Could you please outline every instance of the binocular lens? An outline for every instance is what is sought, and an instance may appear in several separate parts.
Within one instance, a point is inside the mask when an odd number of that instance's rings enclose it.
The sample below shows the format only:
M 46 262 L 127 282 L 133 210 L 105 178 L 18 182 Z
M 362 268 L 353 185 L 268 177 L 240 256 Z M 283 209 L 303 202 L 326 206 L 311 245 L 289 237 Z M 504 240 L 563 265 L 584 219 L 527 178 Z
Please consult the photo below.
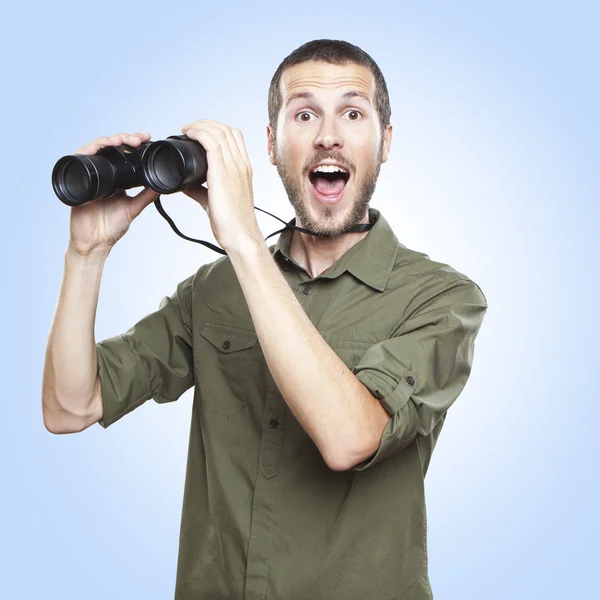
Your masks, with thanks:
M 99 176 L 96 164 L 90 159 L 95 158 L 79 155 L 70 155 L 62 158 L 57 162 L 53 170 L 52 179 L 52 185 L 57 196 L 66 204 L 70 206 L 78 206 L 86 203 L 93 199 L 96 195 L 99 182 Z
M 62 181 L 69 196 L 73 197 L 75 199 L 84 199 L 89 192 L 90 186 L 90 179 L 87 170 L 80 161 L 71 161 L 65 165 L 62 175 Z
M 185 135 L 179 136 L 170 136 L 165 140 L 153 142 L 147 149 L 143 156 L 142 167 L 148 186 L 158 193 L 167 194 L 178 192 L 188 187 L 204 184 L 207 178 L 207 161 L 205 149 L 196 141 L 189 138 Z
M 146 174 L 150 177 L 152 186 L 161 191 L 169 191 L 177 188 L 181 188 L 184 182 L 185 172 L 184 159 L 179 151 L 171 144 L 160 144 L 150 149 L 146 158 Z

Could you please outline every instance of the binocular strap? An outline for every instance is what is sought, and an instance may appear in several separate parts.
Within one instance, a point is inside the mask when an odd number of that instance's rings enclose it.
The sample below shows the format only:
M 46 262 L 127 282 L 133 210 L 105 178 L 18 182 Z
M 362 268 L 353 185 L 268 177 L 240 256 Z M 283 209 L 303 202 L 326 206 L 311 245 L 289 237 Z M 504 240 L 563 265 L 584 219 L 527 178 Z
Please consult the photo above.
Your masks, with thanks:
M 167 221 L 176 234 L 186 240 L 201 244 L 218 253 L 223 255 L 227 255 L 226 251 L 219 247 L 209 242 L 192 238 L 180 232 L 172 219 L 166 212 L 161 204 L 159 195 L 154 203 L 158 211 Z M 270 213 L 255 206 L 254 208 L 269 215 L 285 224 L 285 227 L 268 235 L 265 240 L 288 229 L 295 230 L 320 237 L 329 237 L 325 234 L 319 234 L 303 228 L 297 227 L 291 223 L 295 222 L 295 218 L 289 223 Z M 371 222 L 367 224 L 356 224 L 347 232 L 362 232 L 370 230 L 373 226 L 375 222 Z

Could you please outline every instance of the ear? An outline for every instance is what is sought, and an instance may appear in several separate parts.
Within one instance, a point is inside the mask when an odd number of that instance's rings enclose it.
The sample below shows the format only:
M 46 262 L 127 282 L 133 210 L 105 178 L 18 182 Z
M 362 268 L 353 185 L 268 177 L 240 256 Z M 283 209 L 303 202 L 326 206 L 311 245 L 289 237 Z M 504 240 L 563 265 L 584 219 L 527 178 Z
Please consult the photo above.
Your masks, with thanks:
M 269 159 L 272 165 L 276 165 L 277 164 L 275 156 L 274 140 L 274 136 L 270 125 L 267 125 L 267 137 L 268 153 Z
M 385 129 L 384 134 L 384 144 L 382 156 L 382 163 L 387 161 L 388 159 L 391 146 L 392 138 L 392 125 L 388 124 Z

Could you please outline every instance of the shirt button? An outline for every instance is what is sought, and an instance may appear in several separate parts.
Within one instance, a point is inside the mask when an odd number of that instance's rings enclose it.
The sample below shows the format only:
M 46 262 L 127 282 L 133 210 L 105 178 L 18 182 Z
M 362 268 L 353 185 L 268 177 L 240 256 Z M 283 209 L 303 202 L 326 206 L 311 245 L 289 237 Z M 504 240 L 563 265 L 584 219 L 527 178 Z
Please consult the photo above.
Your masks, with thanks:
M 414 378 L 411 376 L 407 376 L 406 379 L 406 383 L 407 381 L 408 385 L 413 386 L 415 382 Z
M 222 345 L 223 349 L 224 349 L 226 350 L 230 348 L 230 341 L 224 341 Z
M 279 421 L 276 419 L 271 419 L 269 423 L 269 426 L 272 428 L 277 428 L 279 425 Z
M 311 294 L 312 290 L 310 287 L 307 286 L 303 288 L 303 291 L 304 295 L 308 295 Z

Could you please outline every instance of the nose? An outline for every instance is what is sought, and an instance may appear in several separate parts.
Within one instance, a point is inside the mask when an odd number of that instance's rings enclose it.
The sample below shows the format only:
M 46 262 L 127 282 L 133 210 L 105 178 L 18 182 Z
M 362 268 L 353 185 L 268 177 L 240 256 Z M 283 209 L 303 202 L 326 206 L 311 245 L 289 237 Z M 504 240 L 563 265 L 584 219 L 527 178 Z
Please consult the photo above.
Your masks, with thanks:
M 329 118 L 325 115 L 322 119 L 321 126 L 314 140 L 314 146 L 319 149 L 330 150 L 334 148 L 340 149 L 343 148 L 343 138 L 339 127 L 334 118 Z

